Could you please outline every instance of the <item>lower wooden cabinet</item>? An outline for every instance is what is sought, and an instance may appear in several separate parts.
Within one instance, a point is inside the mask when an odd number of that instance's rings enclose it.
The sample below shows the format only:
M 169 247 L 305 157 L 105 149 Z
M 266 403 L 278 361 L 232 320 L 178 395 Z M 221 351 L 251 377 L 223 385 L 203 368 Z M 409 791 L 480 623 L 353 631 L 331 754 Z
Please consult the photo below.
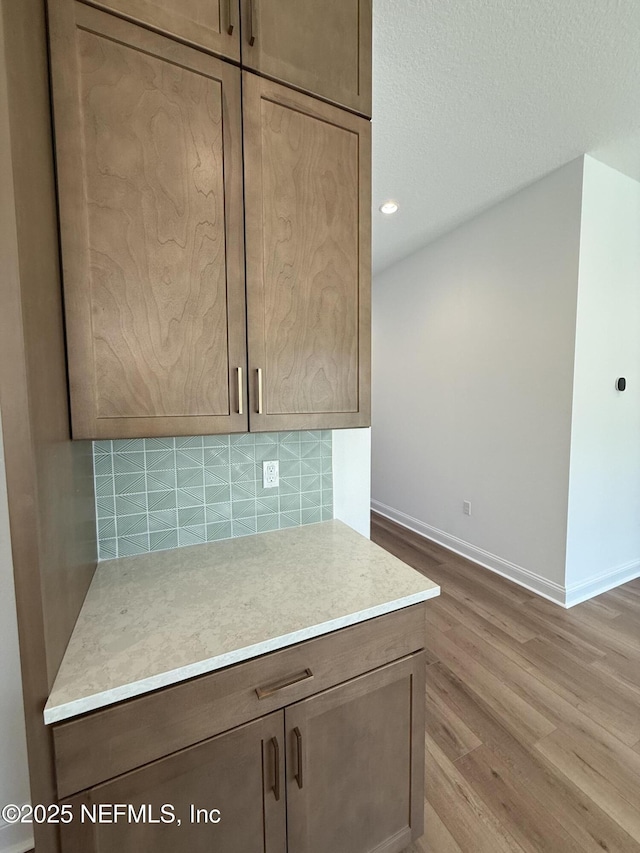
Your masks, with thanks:
M 62 850 L 66 853 L 187 853 L 281 853 L 286 849 L 285 806 L 284 789 L 273 792 L 284 772 L 284 755 L 279 747 L 283 742 L 283 712 L 277 712 L 95 787 L 65 801 L 73 809 L 74 821 L 62 827 Z M 132 811 L 115 817 L 114 810 L 118 804 Z
M 402 850 L 423 833 L 425 655 L 421 653 L 379 669 L 289 707 L 285 711 L 287 746 L 287 820 L 289 853 L 395 853 Z
M 419 652 L 370 672 L 92 788 L 62 801 L 73 809 L 74 821 L 61 827 L 62 853 L 280 853 L 396 853 L 422 834 L 424 754 L 424 652 Z M 127 811 L 116 819 L 114 808 L 119 804 Z M 97 822 L 102 803 L 104 822 Z

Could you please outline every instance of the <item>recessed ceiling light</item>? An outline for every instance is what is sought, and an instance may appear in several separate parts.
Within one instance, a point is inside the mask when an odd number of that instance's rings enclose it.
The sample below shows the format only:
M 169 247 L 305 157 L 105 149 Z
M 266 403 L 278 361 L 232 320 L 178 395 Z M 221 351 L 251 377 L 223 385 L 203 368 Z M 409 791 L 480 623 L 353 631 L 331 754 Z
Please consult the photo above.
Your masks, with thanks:
M 398 211 L 399 207 L 398 203 L 392 200 L 389 200 L 382 204 L 379 209 L 383 214 L 388 215 L 394 214 Z

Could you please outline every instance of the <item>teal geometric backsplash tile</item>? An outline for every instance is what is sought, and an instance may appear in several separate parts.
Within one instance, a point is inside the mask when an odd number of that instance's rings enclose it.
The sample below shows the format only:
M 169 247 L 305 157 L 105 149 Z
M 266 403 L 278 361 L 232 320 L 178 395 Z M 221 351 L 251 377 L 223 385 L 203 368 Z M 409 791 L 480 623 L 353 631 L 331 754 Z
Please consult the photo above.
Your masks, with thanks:
M 101 441 L 93 442 L 99 560 L 108 559 L 247 535 L 326 520 L 333 517 L 332 446 L 331 430 L 294 432 Z M 266 489 L 262 485 L 262 461 L 279 460 L 279 487 Z

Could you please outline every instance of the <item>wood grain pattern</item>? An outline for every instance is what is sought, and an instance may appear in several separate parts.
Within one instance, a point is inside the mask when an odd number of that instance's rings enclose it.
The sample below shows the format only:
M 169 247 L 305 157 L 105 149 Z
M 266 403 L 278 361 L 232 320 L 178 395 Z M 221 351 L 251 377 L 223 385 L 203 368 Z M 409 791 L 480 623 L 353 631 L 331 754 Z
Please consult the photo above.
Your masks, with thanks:
M 428 736 L 426 746 L 427 751 L 425 769 L 427 798 L 462 850 L 477 853 L 519 853 L 522 849 L 505 826 L 501 824 L 499 820 L 479 794 L 460 772 L 455 764 L 449 761 L 446 756 Z M 427 825 L 427 839 L 429 830 Z
M 365 853 L 398 853 L 423 832 L 424 714 L 424 655 L 419 653 L 293 705 L 285 709 L 285 733 L 287 745 L 287 823 L 288 849 L 297 853 L 325 853 L 330 850 Z M 294 733 L 297 728 L 301 738 L 300 751 Z M 301 768 L 303 784 L 298 781 Z
M 598 659 L 594 659 L 594 668 L 606 672 L 630 686 L 640 689 L 640 668 L 634 654 L 633 650 L 629 649 L 627 653 L 622 654 L 614 651 L 610 651 L 605 655 Z
M 454 761 L 479 747 L 482 743 L 476 734 L 452 710 L 441 698 L 436 692 L 428 690 L 426 694 L 426 728 L 431 738 L 450 760 Z
M 156 820 L 160 821 L 163 804 L 171 804 L 181 823 L 143 822 L 122 819 L 117 822 L 93 824 L 77 820 L 61 828 L 62 853 L 140 853 L 145 850 L 160 853 L 226 851 L 230 853 L 281 853 L 286 849 L 285 796 L 276 801 L 272 788 L 274 769 L 270 741 L 275 737 L 281 746 L 278 773 L 284 778 L 284 750 L 283 713 L 279 711 L 166 758 L 68 800 L 77 816 L 83 806 L 119 803 L 131 805 L 137 811 L 143 806 L 151 806 Z M 219 809 L 220 823 L 190 821 L 190 806 L 203 810 Z
M 262 0 L 242 0 L 243 31 L 242 52 L 243 66 L 369 117 L 371 113 L 372 55 L 372 0 L 279 0 L 272 2 Z M 251 34 L 256 40 L 250 45 Z
M 91 0 L 91 4 L 123 16 L 127 19 L 147 26 L 157 31 L 235 61 L 240 61 L 240 23 L 239 0 L 150 0 Z M 233 26 L 233 33 L 228 32 L 230 24 Z
M 122 437 L 228 432 L 246 429 L 247 417 L 238 415 L 236 368 L 245 367 L 240 90 L 240 72 L 232 66 L 85 5 L 52 0 L 52 64 L 72 412 L 74 437 Z
M 405 853 L 441 853 L 461 853 L 461 849 L 429 802 L 425 800 L 424 822 L 429 832 L 407 847 Z
M 424 643 L 425 604 L 418 604 L 309 641 L 108 708 L 55 726 L 53 731 L 59 797 L 67 796 L 272 711 L 421 649 Z M 284 678 L 311 668 L 313 678 L 259 700 L 255 688 Z
M 620 763 L 614 760 L 615 756 L 603 749 L 589 738 L 564 725 L 537 743 L 537 748 L 548 760 L 592 799 L 633 838 L 640 839 L 640 802 L 637 795 L 640 784 L 640 763 L 636 754 L 631 751 L 625 755 L 625 760 Z
M 82 90 L 86 189 L 93 306 L 98 418 L 222 414 L 229 411 L 226 324 L 226 282 L 224 230 L 214 225 L 224 220 L 222 137 L 222 96 L 220 83 L 168 64 L 158 58 L 81 30 L 78 42 L 81 57 L 80 78 Z
M 496 716 L 461 679 L 444 664 L 439 663 L 427 668 L 427 689 L 438 693 L 454 712 L 462 717 L 494 755 L 509 769 L 509 785 L 516 790 L 523 790 L 543 804 L 547 812 L 570 829 L 570 833 L 586 851 L 608 850 L 623 853 L 631 839 L 618 825 L 610 821 L 597 805 L 547 763 L 540 760 L 540 756 L 513 736 Z
M 416 567 L 442 586 L 441 596 L 428 604 L 427 644 L 433 663 L 427 666 L 427 810 L 438 819 L 426 822 L 426 836 L 410 848 L 411 853 L 453 851 L 464 853 L 499 850 L 551 853 L 568 851 L 640 853 L 640 775 L 638 731 L 640 689 L 635 675 L 640 668 L 640 581 L 633 582 L 568 611 L 535 596 L 504 579 L 374 514 L 371 538 Z
M 369 424 L 370 228 L 370 122 L 246 73 L 242 76 L 245 137 L 245 200 L 250 382 L 251 429 L 288 429 L 360 426 Z M 264 411 L 259 414 L 253 378 L 260 367 L 264 378 Z
M 482 745 L 476 750 L 462 757 L 456 765 L 465 779 L 481 796 L 501 823 L 523 850 L 533 853 L 580 853 L 583 849 L 580 842 L 573 838 L 562 822 L 548 812 L 546 806 L 530 795 L 525 786 L 513 786 L 508 766 L 486 746 Z
M 451 631 L 437 638 L 430 648 L 439 652 L 439 659 L 448 665 L 467 683 L 471 686 L 481 699 L 499 715 L 508 729 L 523 742 L 533 744 L 556 728 L 554 724 L 530 702 L 523 698 L 494 671 L 481 665 L 463 648 L 450 637 Z
M 264 207 L 271 215 L 265 216 L 263 237 L 267 258 L 264 295 L 266 397 L 270 414 L 354 411 L 357 407 L 358 273 L 358 172 L 358 137 L 350 132 L 268 100 L 261 101 Z
M 456 645 L 486 669 L 493 672 L 524 700 L 535 708 L 541 708 L 545 716 L 556 727 L 569 722 L 574 730 L 586 734 L 594 743 L 599 742 L 620 761 L 628 751 L 623 742 L 609 733 L 607 726 L 611 718 L 605 718 L 602 725 L 598 725 L 598 709 L 586 704 L 566 689 L 564 684 L 558 685 L 559 678 L 549 679 L 540 670 L 535 658 L 528 657 L 528 643 L 515 650 L 510 641 L 497 636 L 494 632 L 484 633 L 478 625 L 472 631 L 460 625 L 449 633 Z
M 42 711 L 95 568 L 96 554 L 91 446 L 70 441 L 51 129 L 44 4 L 39 0 L 25 0 L 0 4 L 0 254 L 2 260 L 0 330 L 0 399 L 23 685 L 23 691 L 32 802 L 46 804 L 56 801 L 51 731 L 43 724 Z M 33 826 L 39 853 L 58 853 L 57 828 L 41 823 Z

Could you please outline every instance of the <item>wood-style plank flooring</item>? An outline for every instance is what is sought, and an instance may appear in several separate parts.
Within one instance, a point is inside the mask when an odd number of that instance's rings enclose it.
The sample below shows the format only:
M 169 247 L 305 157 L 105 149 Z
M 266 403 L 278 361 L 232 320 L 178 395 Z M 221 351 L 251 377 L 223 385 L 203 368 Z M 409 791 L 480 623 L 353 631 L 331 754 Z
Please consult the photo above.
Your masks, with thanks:
M 603 853 L 640 853 L 640 579 L 568 611 L 374 514 L 371 539 L 441 585 L 442 595 L 429 603 L 426 738 L 426 834 L 407 853 Z

